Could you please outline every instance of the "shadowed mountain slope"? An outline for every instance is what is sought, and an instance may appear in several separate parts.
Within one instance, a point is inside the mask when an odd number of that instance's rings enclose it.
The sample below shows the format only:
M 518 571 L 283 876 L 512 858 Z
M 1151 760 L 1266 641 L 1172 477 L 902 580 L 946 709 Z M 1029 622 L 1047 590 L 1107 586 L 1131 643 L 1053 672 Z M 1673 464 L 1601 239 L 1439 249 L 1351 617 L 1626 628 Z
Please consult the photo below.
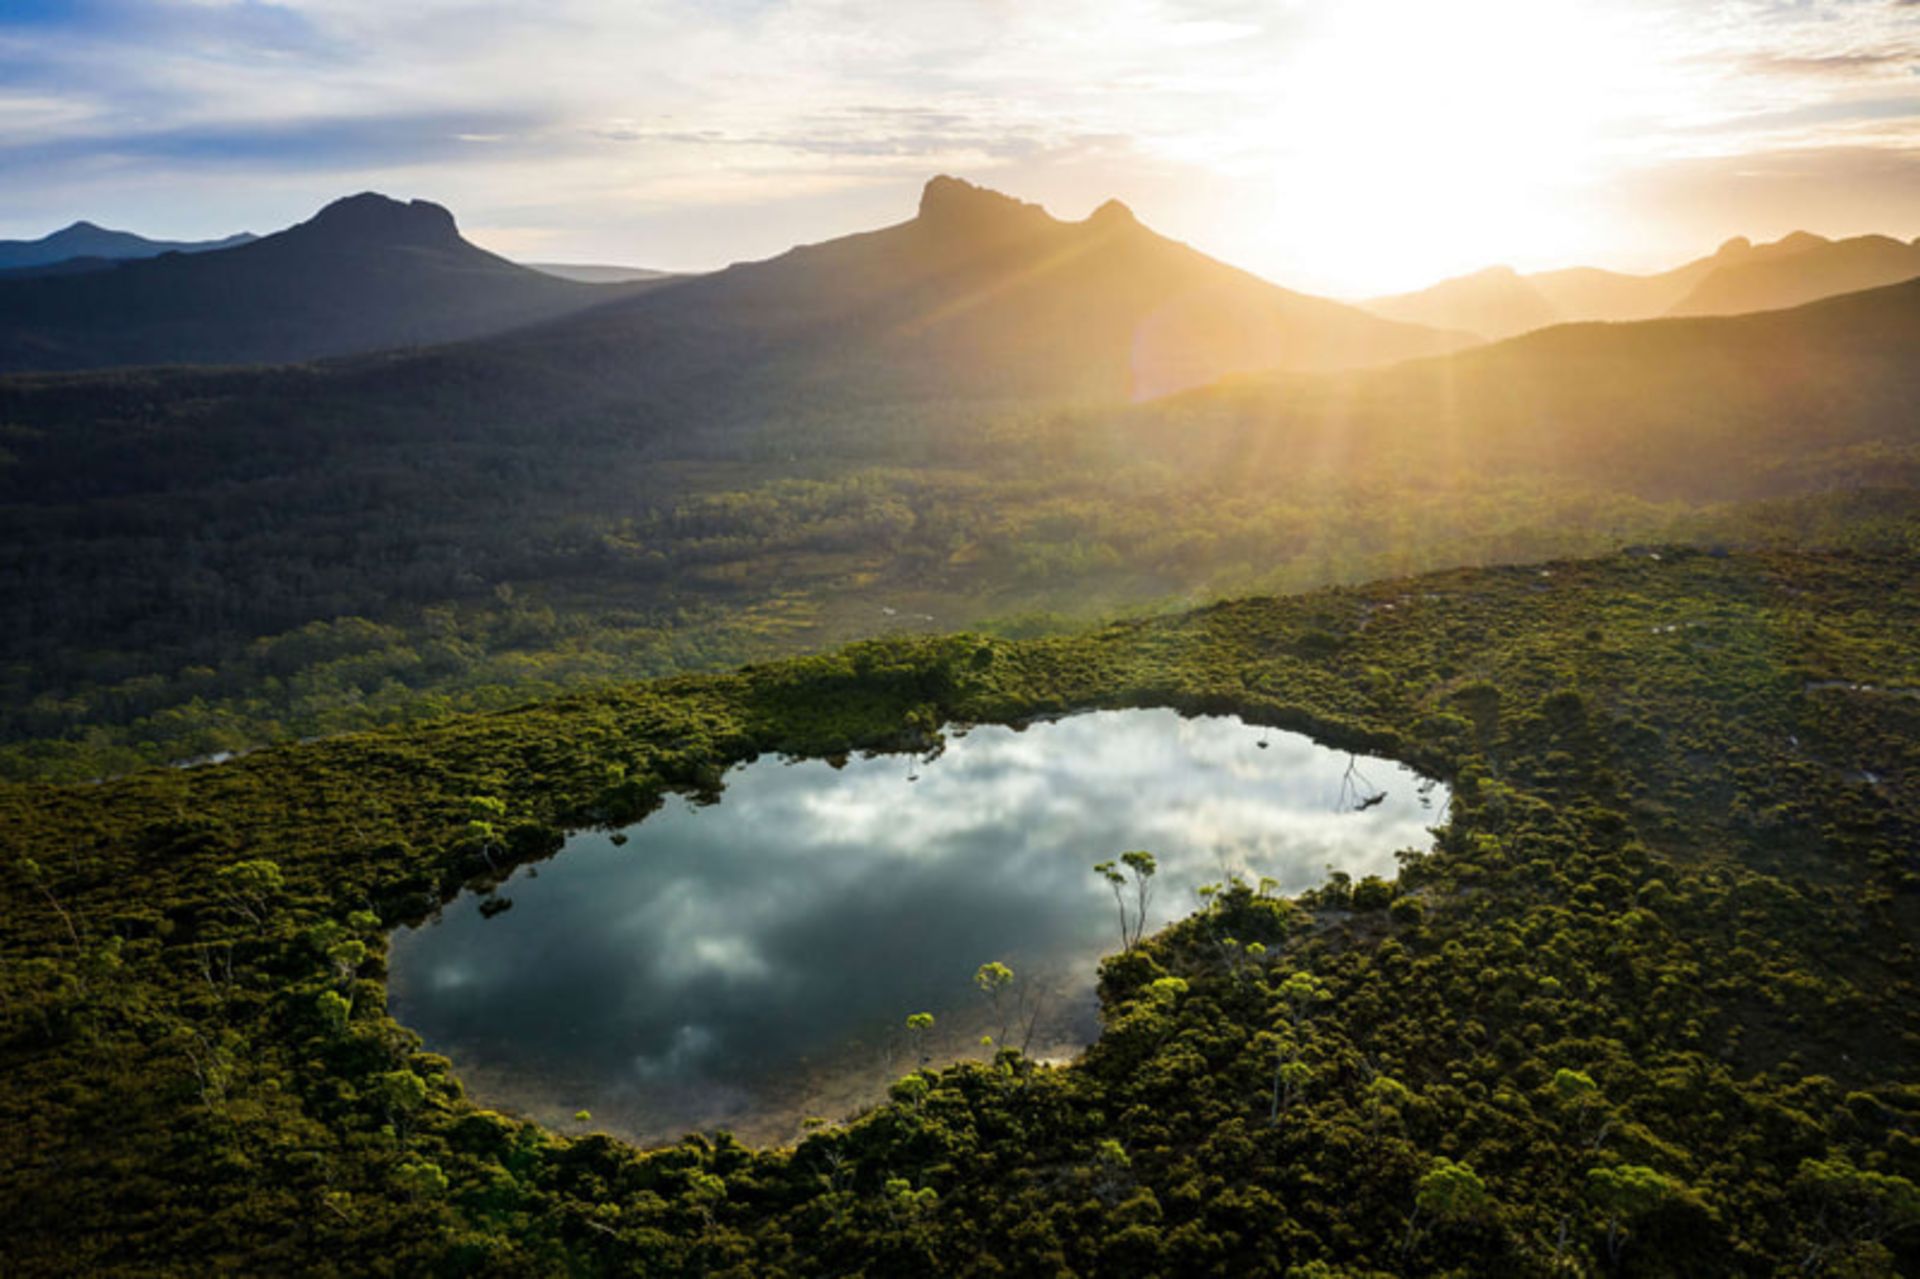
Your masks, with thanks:
M 405 204 L 371 193 L 336 201 L 307 222 L 235 248 L 126 261 L 109 269 L 0 278 L 0 370 L 61 370 L 162 363 L 234 364 L 297 360 L 478 336 L 565 314 L 621 295 L 534 272 L 479 249 L 462 239 L 446 209 L 420 200 Z

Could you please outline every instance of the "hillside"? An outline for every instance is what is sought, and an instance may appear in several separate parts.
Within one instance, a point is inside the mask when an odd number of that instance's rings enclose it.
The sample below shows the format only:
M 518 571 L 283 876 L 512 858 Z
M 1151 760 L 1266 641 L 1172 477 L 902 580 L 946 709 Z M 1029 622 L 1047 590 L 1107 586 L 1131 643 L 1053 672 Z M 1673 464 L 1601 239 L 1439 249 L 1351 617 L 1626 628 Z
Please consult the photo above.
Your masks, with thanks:
M 1558 322 L 1632 322 L 1659 317 L 1719 264 L 1743 256 L 1749 247 L 1746 241 L 1738 238 L 1723 245 L 1716 253 L 1665 272 L 1635 274 L 1583 267 L 1545 271 L 1525 276 L 1526 282 L 1555 308 Z
M 1703 500 L 1754 498 L 1876 480 L 1914 482 L 1920 423 L 1920 281 L 1825 300 L 1791 310 L 1732 317 L 1560 326 L 1484 348 L 1368 373 L 1313 379 L 1243 379 L 1143 408 L 1125 427 L 1128 442 L 1177 454 L 1196 467 L 1229 454 L 1238 466 L 1331 472 L 1354 468 L 1411 482 L 1446 482 L 1465 475 L 1526 472 L 1656 496 Z
M 105 262 L 150 258 L 173 252 L 198 253 L 236 247 L 258 238 L 245 232 L 214 240 L 200 241 L 154 240 L 129 232 L 104 228 L 87 221 L 78 221 L 37 240 L 0 240 L 0 270 L 48 266 L 77 259 L 92 259 Z
M 817 374 L 839 378 L 851 367 L 874 384 L 977 395 L 983 382 L 999 393 L 1097 399 L 1147 398 L 1253 369 L 1318 370 L 1383 363 L 1459 347 L 1465 339 L 1412 326 L 1385 323 L 1340 304 L 1278 288 L 1147 230 L 1120 202 L 1110 201 L 1081 223 L 1059 221 L 1040 208 L 950 177 L 930 181 L 914 220 L 883 230 L 796 249 L 771 261 L 733 268 L 690 283 L 660 306 L 702 323 L 787 337 L 818 333 L 837 357 Z
M 1722 265 L 1706 276 L 1668 312 L 1676 316 L 1741 313 L 1791 307 L 1825 297 L 1879 287 L 1920 277 L 1920 240 L 1909 244 L 1884 236 L 1865 236 L 1836 241 L 1803 235 L 1781 242 L 1794 244 L 1794 251 Z
M 1660 273 L 1639 275 L 1582 267 L 1523 274 L 1503 266 L 1452 279 L 1415 292 L 1367 300 L 1358 305 L 1384 317 L 1469 331 L 1491 341 L 1511 337 L 1555 324 L 1596 321 L 1629 322 L 1668 316 L 1727 315 L 1797 306 L 1826 297 L 1888 285 L 1920 276 L 1920 247 L 1876 235 L 1836 241 L 1801 232 L 1758 246 L 1741 236 L 1728 241 L 1713 254 Z
M 709 439 L 729 427 L 793 420 L 813 412 L 838 419 L 912 401 L 927 412 L 967 401 L 1074 403 L 1137 399 L 1206 383 L 1228 373 L 1264 369 L 1321 370 L 1381 363 L 1459 348 L 1468 338 L 1382 321 L 1335 302 L 1287 291 L 1151 232 L 1115 201 L 1082 222 L 1062 222 L 1040 208 L 947 176 L 927 183 L 915 218 L 880 230 L 846 236 L 680 282 L 539 330 L 440 352 L 364 374 L 405 390 L 484 379 L 511 403 L 626 420 L 638 437 L 651 433 L 653 423 L 697 412 Z
M 1920 284 L 1746 317 L 1574 326 L 1383 370 L 1251 376 L 1136 407 L 990 394 L 1028 370 L 979 357 L 952 399 L 931 394 L 950 370 L 824 362 L 773 300 L 804 304 L 805 252 L 768 270 L 678 283 L 595 313 L 480 343 L 310 368 L 0 380 L 0 586 L 15 606 L 0 616 L 0 773 L 78 776 L 466 706 L 492 706 L 598 679 L 708 666 L 818 647 L 885 627 L 1004 622 L 1013 632 L 1233 591 L 1295 589 L 1443 566 L 1568 555 L 1676 535 L 1720 542 L 1906 545 L 1920 519 L 1914 407 L 1920 387 Z
M 1508 267 L 1497 267 L 1444 281 L 1419 291 L 1364 301 L 1357 304 L 1374 313 L 1411 322 L 1437 324 L 1452 318 L 1489 341 L 1509 338 L 1556 323 L 1592 321 L 1629 322 L 1661 317 L 1703 280 L 1720 267 L 1790 250 L 1773 246 L 1756 247 L 1742 237 L 1725 242 L 1715 253 L 1660 273 L 1637 275 L 1586 266 L 1523 274 Z
M 99 787 L 0 786 L 0 981 L 0 1180 L 11 1274 L 302 1270 L 316 1255 L 343 1272 L 539 1275 L 1030 1274 L 1775 1275 L 1815 1257 L 1826 1272 L 1892 1277 L 1918 1267 L 1920 984 L 1913 948 L 1920 839 L 1920 568 L 1911 557 L 1712 556 L 1663 551 L 1413 579 L 1284 599 L 1250 600 L 1055 640 L 1011 643 L 970 636 L 868 643 L 842 653 L 277 750 L 221 767 L 151 771 Z M 1335 879 L 1295 900 L 1230 882 L 1188 919 L 1103 965 L 1100 1041 L 1067 1067 L 1006 1055 L 905 1074 L 886 1104 L 759 1151 L 716 1133 L 643 1152 L 597 1131 L 589 1114 L 554 1132 L 491 1109 L 487 1089 L 386 1015 L 388 931 L 555 851 L 568 828 L 625 826 L 676 794 L 724 799 L 726 769 L 753 756 L 925 747 L 927 725 L 1012 722 L 1088 708 L 1150 705 L 1243 716 L 1405 761 L 1453 787 L 1431 850 L 1407 849 L 1396 881 Z
M 66 370 L 141 364 L 234 364 L 297 360 L 453 340 L 502 331 L 604 302 L 620 294 L 553 278 L 507 262 L 462 240 L 448 211 L 420 200 L 407 205 L 369 193 L 336 202 L 305 223 L 236 247 L 132 260 L 101 270 L 0 277 L 0 370 Z
M 1471 275 L 1454 278 L 1413 293 L 1369 299 L 1361 304 L 1366 310 L 1386 318 L 1472 333 L 1491 341 L 1549 326 L 1565 319 L 1568 313 L 1530 280 L 1510 267 L 1496 266 Z

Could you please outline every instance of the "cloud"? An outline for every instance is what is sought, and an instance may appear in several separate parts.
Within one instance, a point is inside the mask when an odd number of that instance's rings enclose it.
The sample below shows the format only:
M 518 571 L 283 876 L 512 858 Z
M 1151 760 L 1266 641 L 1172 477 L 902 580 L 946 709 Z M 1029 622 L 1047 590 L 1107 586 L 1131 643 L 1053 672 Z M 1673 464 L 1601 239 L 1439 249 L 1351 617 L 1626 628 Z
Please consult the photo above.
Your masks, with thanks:
M 1738 115 L 1695 127 L 1694 132 L 1756 135 L 1830 126 L 1844 126 L 1871 121 L 1909 121 L 1920 131 L 1920 94 L 1890 98 L 1851 98 L 1807 103 L 1777 110 Z
M 964 153 L 992 159 L 1028 158 L 1051 149 L 1070 148 L 1099 135 L 1069 135 L 1037 124 L 1012 125 L 975 119 L 957 111 L 903 106 L 859 105 L 797 118 L 786 128 L 774 130 L 685 129 L 618 120 L 589 129 L 593 136 L 612 141 L 694 147 L 769 149 L 799 157 L 926 158 Z
M 1880 72 L 1889 68 L 1905 70 L 1920 62 L 1920 53 L 1904 49 L 1898 51 L 1841 53 L 1807 56 L 1751 55 L 1742 60 L 1744 69 L 1757 75 L 1827 76 L 1849 78 Z M 1901 0 L 1905 3 L 1920 4 L 1920 0 Z
M 512 142 L 518 130 L 539 129 L 541 121 L 507 115 L 426 113 L 381 116 L 327 117 L 275 121 L 195 124 L 146 132 L 91 132 L 47 143 L 0 136 L 0 153 L 9 163 L 85 165 L 104 158 L 133 162 L 159 162 L 189 166 L 240 166 L 255 172 L 428 160 L 455 155 L 465 142 Z
M 83 215 L 182 237 L 287 224 L 339 192 L 375 187 L 447 202 L 468 225 L 507 227 L 561 255 L 698 269 L 901 217 L 930 172 L 957 169 L 1075 217 L 1118 195 L 1156 226 L 1286 281 L 1327 288 L 1345 266 L 1329 257 L 1328 236 L 1449 195 L 1443 181 L 1490 183 L 1488 204 L 1512 209 L 1504 172 L 1540 187 L 1538 224 L 1585 237 L 1520 246 L 1521 253 L 1618 251 L 1585 223 L 1583 190 L 1650 165 L 1793 147 L 1879 147 L 1904 154 L 1918 30 L 1909 4 L 1755 0 L 1462 0 L 1443 9 L 1410 0 L 1065 0 L 921 0 L 909 5 L 868 0 L 553 0 L 515 5 L 488 0 L 11 0 L 0 13 L 0 139 L 10 179 L 0 197 L 0 234 L 35 234 Z M 1449 156 L 1461 137 L 1483 139 L 1486 156 Z M 1509 93 L 1477 92 L 1488 76 L 1505 77 Z M 1319 219 L 1299 216 L 1307 199 L 1327 206 Z

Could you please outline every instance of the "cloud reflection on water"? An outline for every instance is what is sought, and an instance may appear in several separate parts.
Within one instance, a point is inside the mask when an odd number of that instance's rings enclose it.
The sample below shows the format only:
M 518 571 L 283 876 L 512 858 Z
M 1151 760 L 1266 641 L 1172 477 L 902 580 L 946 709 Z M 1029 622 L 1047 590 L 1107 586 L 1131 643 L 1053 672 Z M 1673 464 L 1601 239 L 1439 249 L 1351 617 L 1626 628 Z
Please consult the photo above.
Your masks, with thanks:
M 586 1106 L 637 1138 L 665 1138 L 712 1123 L 769 1134 L 782 1107 L 831 1095 L 849 1104 L 882 1082 L 876 1047 L 912 1011 L 931 1010 L 950 1028 L 980 1011 L 969 977 L 982 961 L 1002 959 L 1030 982 L 1050 973 L 1076 989 L 1057 1017 L 1059 1037 L 1079 1042 L 1092 1035 L 1091 970 L 1117 937 L 1112 896 L 1090 865 L 1130 848 L 1149 848 L 1160 860 L 1154 926 L 1191 910 L 1194 888 L 1230 868 L 1275 878 L 1288 893 L 1318 884 L 1330 864 L 1356 875 L 1394 873 L 1396 849 L 1426 846 L 1444 791 L 1423 802 L 1417 776 L 1389 762 L 1360 760 L 1360 769 L 1388 798 L 1359 813 L 1341 787 L 1350 758 L 1299 736 L 1159 710 L 1092 713 L 1026 728 L 980 727 L 951 739 L 942 756 L 913 768 L 899 755 L 830 764 L 763 760 L 735 771 L 718 806 L 670 805 L 633 829 L 623 848 L 601 833 L 577 834 L 560 857 L 502 887 L 515 908 L 486 920 L 471 895 L 448 906 L 439 922 L 394 938 L 393 1012 L 458 1061 L 479 1094 L 549 1119 Z

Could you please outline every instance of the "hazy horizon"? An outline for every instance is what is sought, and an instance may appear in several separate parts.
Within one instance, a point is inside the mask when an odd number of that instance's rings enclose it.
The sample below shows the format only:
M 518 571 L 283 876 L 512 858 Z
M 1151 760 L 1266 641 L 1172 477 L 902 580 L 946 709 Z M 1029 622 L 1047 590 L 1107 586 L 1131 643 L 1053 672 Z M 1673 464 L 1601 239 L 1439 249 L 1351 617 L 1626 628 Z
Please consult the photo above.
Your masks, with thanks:
M 992 2 L 889 8 L 814 0 L 632 6 L 571 0 L 522 16 L 455 0 L 394 8 L 362 1 L 34 3 L 0 16 L 0 154 L 13 179 L 0 206 L 0 237 L 35 238 L 79 218 L 160 238 L 202 238 L 288 226 L 337 196 L 368 188 L 447 204 L 475 243 L 514 258 L 704 270 L 905 218 L 925 178 L 948 171 L 1076 218 L 1117 197 L 1158 230 L 1290 287 L 1347 297 L 1406 290 L 1498 263 L 1529 270 L 1579 264 L 1645 272 L 1699 256 L 1732 236 L 1920 234 L 1920 6 L 1877 0 L 1804 4 L 1480 0 L 1443 9 L 1410 3 L 1067 3 L 1036 12 Z
M 1488 271 L 1510 267 L 1528 273 L 1589 266 L 1634 274 L 1662 272 L 1711 255 L 1730 240 L 1744 238 L 1761 245 L 1795 233 L 1810 233 L 1834 240 L 1863 235 L 1885 235 L 1920 243 L 1920 237 L 1904 236 L 1875 227 L 1832 235 L 1810 226 L 1796 226 L 1774 235 L 1752 236 L 1737 231 L 1666 261 L 1638 261 L 1628 264 L 1583 259 L 1518 265 L 1507 260 L 1493 261 L 1389 289 L 1373 291 L 1327 289 L 1326 295 L 1341 301 L 1362 302 L 1377 296 L 1417 291 L 1430 286 Z M 513 260 L 545 266 L 605 267 L 664 270 L 696 275 L 739 263 L 765 260 L 796 246 L 819 241 L 798 240 L 755 257 L 728 257 L 700 267 L 662 268 L 630 256 L 526 256 L 486 242 L 486 234 L 461 223 L 460 234 L 471 242 Z M 89 222 L 105 230 L 132 233 L 163 241 L 174 237 L 157 235 L 142 226 L 110 224 L 83 214 L 43 232 L 1 238 L 36 240 L 66 229 L 79 222 Z M 240 232 L 261 236 L 284 230 L 317 214 L 324 205 L 286 224 L 263 228 L 238 228 L 238 232 L 221 232 L 212 229 L 187 235 L 186 239 L 212 242 Z M 850 225 L 822 236 L 818 240 L 841 238 L 901 222 L 913 217 L 916 190 L 899 214 L 872 225 Z M 1302 287 L 1299 281 L 1272 277 L 1217 252 L 1204 243 L 1192 246 L 1285 287 Z M 445 205 L 429 196 L 406 192 L 375 192 L 399 201 L 424 200 Z M 1046 212 L 1063 221 L 1080 221 L 1093 211 L 1072 215 L 1047 207 Z M 1001 189 L 984 180 L 972 184 L 1022 199 L 1019 191 Z M 1149 217 L 1144 224 L 1164 233 Z M 950 174 L 965 181 L 974 181 L 963 174 Z M 361 192 L 342 193 L 339 200 Z M 459 221 L 459 208 L 449 209 Z

